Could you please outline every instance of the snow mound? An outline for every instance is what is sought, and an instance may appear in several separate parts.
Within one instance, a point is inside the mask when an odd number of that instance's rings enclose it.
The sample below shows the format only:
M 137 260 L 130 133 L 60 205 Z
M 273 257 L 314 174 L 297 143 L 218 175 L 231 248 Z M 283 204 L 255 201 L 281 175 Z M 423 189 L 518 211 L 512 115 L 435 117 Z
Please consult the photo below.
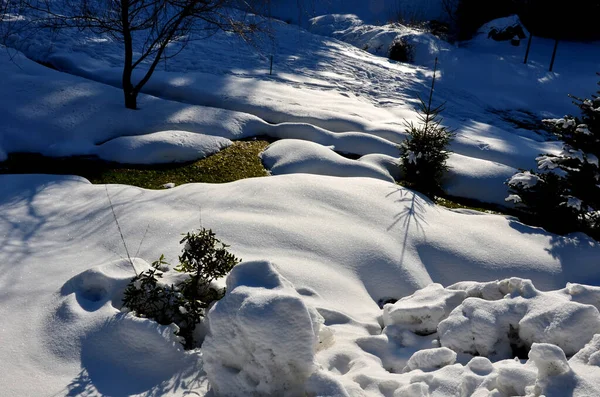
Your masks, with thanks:
M 281 139 L 292 139 L 310 141 L 326 146 L 333 146 L 338 152 L 361 155 L 372 154 L 382 154 L 390 156 L 395 156 L 399 154 L 398 145 L 387 139 L 378 136 L 360 132 L 333 132 L 320 127 L 304 123 L 280 123 L 282 124 L 269 125 L 269 129 L 265 129 L 265 133 L 270 136 Z M 396 135 L 394 139 L 403 139 L 403 135 Z
M 278 141 L 268 146 L 261 156 L 264 165 L 274 175 L 297 173 L 303 173 L 344 177 L 368 177 L 393 182 L 394 180 L 387 169 L 378 167 L 374 164 L 348 159 L 336 153 L 330 148 L 312 142 L 290 139 Z
M 515 354 L 515 349 L 530 347 L 534 343 L 551 343 L 561 348 L 567 355 L 571 356 L 578 352 L 596 333 L 600 333 L 600 314 L 595 306 L 575 302 L 567 290 L 545 292 L 537 291 L 530 280 L 510 279 L 499 282 L 499 289 L 509 292 L 503 299 L 490 301 L 479 298 L 467 298 L 446 319 L 439 323 L 438 330 L 441 344 L 460 353 L 485 356 L 497 359 L 512 358 Z
M 572 357 L 571 362 L 578 363 L 600 367 L 600 335 L 596 334 L 588 344 L 575 355 Z
M 227 279 L 227 292 L 225 297 L 214 305 L 208 315 L 209 332 L 202 347 L 206 373 L 217 395 L 283 395 L 287 396 L 302 395 L 307 380 L 316 369 L 315 350 L 319 342 L 319 334 L 324 320 L 316 311 L 305 304 L 290 282 L 280 275 L 270 262 L 246 262 L 235 267 Z
M 429 370 L 438 369 L 448 365 L 451 365 L 455 363 L 457 356 L 456 352 L 444 347 L 439 348 L 429 349 L 419 351 L 412 355 L 407 364 L 405 371 L 406 372 L 418 369 L 425 370 Z
M 378 56 L 389 57 L 390 49 L 394 42 L 402 40 L 409 44 L 412 48 L 413 56 L 412 62 L 419 65 L 432 66 L 435 58 L 443 51 L 450 51 L 450 45 L 431 34 L 414 29 L 397 23 L 378 26 L 366 24 L 354 14 L 331 14 L 316 17 L 310 20 L 310 25 L 309 29 L 312 33 L 332 37 Z
M 395 303 L 385 305 L 383 310 L 383 321 L 385 326 L 393 325 L 397 325 L 405 327 L 418 334 L 427 335 L 436 332 L 439 322 L 449 316 L 451 311 L 466 299 L 467 295 L 465 291 L 444 289 L 441 284 L 431 284 L 426 287 L 416 292 L 412 295 L 401 299 Z
M 192 161 L 209 156 L 231 145 L 231 141 L 226 138 L 183 131 L 170 130 L 157 132 L 144 135 L 118 137 L 102 144 L 98 147 L 96 154 L 104 160 L 132 164 L 149 164 Z
M 466 156 L 455 153 L 451 153 L 447 162 L 449 169 L 443 180 L 443 187 L 446 193 L 452 196 L 468 198 L 499 205 L 507 206 L 505 199 L 508 195 L 508 188 L 505 181 L 513 176 L 518 170 L 512 167 L 493 161 Z
M 485 39 L 489 38 L 489 35 L 495 32 L 504 32 L 510 29 L 519 29 L 527 38 L 530 35 L 528 31 L 523 24 L 522 24 L 518 15 L 512 15 L 506 17 L 495 19 L 481 26 L 478 30 L 476 34 L 476 39 L 478 38 Z

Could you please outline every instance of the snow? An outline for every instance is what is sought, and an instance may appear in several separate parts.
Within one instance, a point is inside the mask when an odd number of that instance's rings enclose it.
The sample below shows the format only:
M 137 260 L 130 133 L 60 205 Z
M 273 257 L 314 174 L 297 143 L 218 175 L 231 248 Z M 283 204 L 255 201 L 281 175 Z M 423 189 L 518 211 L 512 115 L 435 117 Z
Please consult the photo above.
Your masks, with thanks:
M 483 36 L 487 37 L 492 30 L 502 31 L 510 27 L 519 26 L 527 38 L 530 34 L 522 23 L 517 15 L 513 15 L 505 17 L 496 19 L 485 24 L 478 29 L 476 35 Z M 516 39 L 520 39 L 517 34 Z
M 509 186 L 521 186 L 525 188 L 530 188 L 536 185 L 539 181 L 539 177 L 535 175 L 528 171 L 524 171 L 516 174 L 510 178 L 508 182 Z
M 457 47 L 406 27 L 375 26 L 379 17 L 368 1 L 333 2 L 327 12 L 352 13 L 359 16 L 323 16 L 312 21 L 323 37 L 280 22 L 272 22 L 274 41 L 261 38 L 250 48 L 225 32 L 189 45 L 179 56 L 161 64 L 139 98 L 139 111 L 124 110 L 120 89 L 121 46 L 108 37 L 65 31 L 50 39 L 38 33 L 10 37 L 8 43 L 22 51 L 0 50 L 0 120 L 0 160 L 21 151 L 53 155 L 94 155 L 121 162 L 147 163 L 188 161 L 214 153 L 238 139 L 264 135 L 277 139 L 261 156 L 273 176 L 221 184 L 165 184 L 162 191 L 120 185 L 97 186 L 80 177 L 47 175 L 0 175 L 0 316 L 5 319 L 0 328 L 0 391 L 15 396 L 93 395 L 181 396 L 185 395 L 452 396 L 585 396 L 600 395 L 600 279 L 597 271 L 600 245 L 583 234 L 560 236 L 518 222 L 515 218 L 439 207 L 421 195 L 392 183 L 400 178 L 397 145 L 406 137 L 404 120 L 416 122 L 415 97 L 429 92 L 434 57 L 440 60 L 434 102 L 447 101 L 444 123 L 457 130 L 444 186 L 449 194 L 503 205 L 508 192 L 504 182 L 520 169 L 533 168 L 540 153 L 560 154 L 561 143 L 549 141 L 547 135 L 514 127 L 504 116 L 556 117 L 572 110 L 567 93 L 585 96 L 594 84 L 599 61 L 598 43 L 562 43 L 554 74 L 546 71 L 552 40 L 534 39 L 529 65 L 522 65 L 523 48 L 489 40 L 485 33 Z M 184 352 L 174 325 L 161 325 L 120 308 L 126 283 L 163 253 L 172 263 L 180 251 L 180 234 L 202 227 L 211 228 L 243 262 L 226 277 L 227 295 L 211 307 L 197 334 L 206 338 L 201 348 Z M 389 61 L 349 44 L 366 45 L 376 54 L 400 34 L 415 46 L 415 66 Z M 511 183 L 534 184 L 531 173 L 521 171 Z M 273 6 L 297 17 L 297 8 L 282 0 Z M 44 68 L 24 56 L 51 63 L 65 73 Z M 435 15 L 435 3 L 424 1 L 412 3 Z M 269 56 L 274 55 L 274 74 L 268 75 Z M 114 209 L 123 233 L 122 241 L 112 214 Z M 165 281 L 177 276 L 166 266 Z M 134 257 L 127 260 L 123 242 Z
M 366 24 L 356 16 L 351 14 L 342 15 L 335 14 L 316 17 L 310 20 L 309 30 L 316 34 L 333 37 L 375 55 L 388 57 L 392 45 L 398 41 L 403 41 L 411 47 L 412 61 L 418 65 L 432 66 L 435 58 L 443 53 L 452 51 L 452 46 L 448 43 L 441 40 L 430 33 L 398 24 L 390 24 L 379 26 Z
M 457 356 L 456 352 L 444 347 L 439 348 L 429 349 L 419 351 L 412 355 L 407 363 L 405 371 L 408 372 L 419 369 L 420 370 L 433 370 L 447 366 L 455 363 Z
M 367 177 L 389 181 L 394 181 L 388 170 L 369 163 L 345 158 L 335 153 L 331 149 L 312 142 L 290 139 L 286 139 L 271 144 L 261 155 L 264 166 L 274 175 L 297 173 L 303 173 L 344 177 Z
M 568 196 L 566 202 L 563 204 L 578 211 L 581 211 L 583 203 L 580 199 L 576 198 L 577 197 Z
M 303 394 L 305 382 L 315 369 L 315 347 L 319 342 L 319 331 L 324 320 L 314 308 L 307 307 L 291 283 L 280 275 L 269 262 L 246 262 L 234 268 L 227 280 L 227 296 L 215 304 L 209 313 L 209 332 L 202 347 L 205 371 L 215 392 L 219 395 L 270 395 L 293 396 Z
M 530 282 L 510 279 L 503 282 L 506 286 L 499 285 L 501 289 L 508 287 L 507 292 L 511 295 L 503 299 L 490 301 L 479 298 L 469 298 L 456 307 L 447 319 L 439 323 L 440 343 L 461 353 L 478 354 L 488 357 L 503 358 L 512 358 L 512 346 L 530 346 L 534 343 L 551 343 L 561 348 L 567 355 L 573 355 L 587 343 L 600 329 L 600 316 L 596 307 L 572 301 L 571 295 L 558 293 L 543 293 L 536 290 Z
M 445 290 L 441 284 L 431 284 L 412 295 L 401 299 L 395 303 L 384 306 L 383 321 L 385 326 L 394 325 L 400 325 L 418 334 L 428 335 L 436 332 L 438 324 L 449 315 L 451 311 L 463 301 L 468 296 L 464 291 L 456 290 Z
M 404 388 L 415 374 L 401 372 L 415 352 L 436 347 L 436 335 L 419 336 L 401 324 L 383 326 L 384 312 L 377 303 L 390 297 L 405 298 L 434 282 L 446 285 L 465 278 L 484 281 L 510 275 L 531 278 L 543 289 L 561 289 L 567 282 L 594 283 L 600 246 L 587 238 L 558 237 L 500 216 L 463 214 L 438 207 L 409 191 L 374 178 L 339 178 L 315 175 L 297 174 L 245 180 L 223 185 L 189 184 L 166 190 L 153 191 L 124 186 L 107 187 L 131 252 L 136 250 L 146 228 L 150 227 L 138 253 L 150 262 L 163 252 L 168 260 L 179 253 L 179 233 L 202 226 L 211 227 L 243 262 L 229 280 L 228 296 L 209 313 L 208 324 L 213 354 L 223 342 L 239 353 L 229 356 L 224 348 L 218 356 L 238 359 L 233 367 L 249 371 L 260 381 L 269 379 L 266 349 L 251 347 L 249 340 L 286 357 L 286 346 L 294 347 L 302 369 L 307 372 L 313 356 L 318 373 L 310 373 L 305 387 L 341 388 L 349 395 L 377 395 L 378 387 Z M 8 263 L 0 283 L 4 300 L 0 312 L 5 317 L 17 311 L 21 314 L 2 326 L 2 340 L 28 340 L 26 351 L 14 343 L 2 346 L 1 387 L 10 395 L 37 395 L 68 394 L 68 386 L 83 378 L 86 390 L 108 393 L 129 379 L 131 394 L 151 392 L 178 396 L 177 381 L 191 382 L 186 390 L 207 390 L 211 368 L 198 357 L 198 351 L 182 352 L 165 328 L 149 327 L 119 312 L 119 297 L 133 271 L 124 260 L 112 265 L 110 260 L 124 250 L 111 214 L 104 186 L 96 186 L 79 177 L 3 175 L 0 195 L 4 213 L 0 225 L 3 242 L 0 263 Z M 572 283 L 562 292 L 540 293 L 540 306 L 560 309 L 565 321 L 557 320 L 554 334 L 578 336 L 570 341 L 553 340 L 566 348 L 574 349 L 590 340 L 597 311 L 589 302 L 600 302 L 598 289 Z M 450 309 L 455 302 L 445 296 L 496 296 L 511 292 L 507 283 L 473 284 L 434 294 L 439 285 L 419 294 L 423 307 Z M 453 384 L 444 395 L 451 395 L 471 371 L 461 363 L 443 367 L 430 378 L 420 378 L 432 391 Z M 102 342 L 105 359 L 101 360 L 97 349 L 88 355 L 87 340 Z M 311 308 L 323 318 L 318 348 L 314 346 L 318 317 Z M 141 357 L 124 370 L 122 364 L 111 367 L 106 362 L 122 363 L 134 356 Z M 532 304 L 534 328 L 544 312 Z M 115 342 L 114 351 L 102 337 L 106 331 Z M 32 382 L 20 382 L 22 370 L 27 369 Z M 266 311 L 269 305 L 284 305 L 286 310 Z M 294 328 L 281 336 L 278 332 L 287 323 Z M 574 331 L 566 319 L 578 319 L 573 325 L 583 324 Z M 398 301 L 416 307 L 415 298 Z M 147 330 L 132 339 L 135 328 Z M 281 363 L 276 374 L 289 373 Z M 248 367 L 252 359 L 266 364 Z M 148 265 L 135 261 L 138 272 Z M 156 354 L 164 359 L 154 368 Z M 117 338 L 116 329 L 128 330 Z M 114 387 L 106 380 L 114 376 Z
M 285 21 L 304 26 L 310 18 L 321 15 L 330 14 L 355 14 L 371 23 L 385 23 L 389 21 L 397 21 L 400 17 L 410 21 L 437 19 L 446 20 L 448 16 L 444 13 L 441 1 L 433 0 L 382 0 L 365 2 L 360 0 L 334 0 L 324 1 L 304 0 L 294 1 L 276 0 L 270 3 L 270 15 Z
M 101 159 L 123 163 L 146 164 L 193 161 L 215 153 L 233 144 L 229 139 L 192 133 L 184 131 L 161 131 L 154 133 L 146 134 L 142 136 L 124 136 L 115 138 L 98 146 L 96 153 Z

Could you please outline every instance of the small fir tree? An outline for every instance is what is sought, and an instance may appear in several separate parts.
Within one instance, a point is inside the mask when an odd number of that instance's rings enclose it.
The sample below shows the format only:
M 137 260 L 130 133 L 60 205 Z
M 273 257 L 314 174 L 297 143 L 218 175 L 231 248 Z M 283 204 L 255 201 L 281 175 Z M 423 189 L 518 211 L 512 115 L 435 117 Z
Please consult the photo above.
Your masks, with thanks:
M 520 208 L 549 230 L 558 233 L 566 233 L 581 230 L 596 239 L 600 239 L 600 169 L 598 160 L 600 156 L 600 98 L 593 94 L 590 100 L 571 96 L 581 112 L 581 117 L 566 116 L 559 119 L 543 120 L 549 126 L 560 140 L 564 142 L 562 152 L 558 155 L 544 154 L 537 157 L 539 172 L 520 172 L 507 181 L 512 194 L 506 200 L 515 202 Z
M 427 104 L 420 96 L 419 112 L 418 117 L 420 121 L 418 125 L 405 121 L 406 131 L 409 136 L 400 146 L 400 163 L 407 186 L 423 193 L 432 198 L 442 192 L 441 185 L 442 176 L 448 169 L 446 162 L 449 156 L 448 146 L 455 132 L 441 125 L 442 120 L 440 113 L 444 110 L 445 102 L 436 107 L 432 107 L 432 102 L 437 70 L 437 59 L 436 57 L 432 83 Z

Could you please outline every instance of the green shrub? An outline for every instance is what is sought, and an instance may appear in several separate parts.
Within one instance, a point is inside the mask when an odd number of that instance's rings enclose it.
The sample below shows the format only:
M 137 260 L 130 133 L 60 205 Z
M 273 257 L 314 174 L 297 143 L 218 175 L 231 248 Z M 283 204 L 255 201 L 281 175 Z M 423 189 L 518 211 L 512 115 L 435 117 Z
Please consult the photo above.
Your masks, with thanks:
M 179 327 L 178 335 L 184 339 L 183 343 L 186 349 L 195 347 L 194 331 L 204 316 L 206 310 L 213 301 L 220 299 L 224 296 L 225 291 L 214 287 L 211 282 L 226 275 L 240 260 L 227 251 L 227 246 L 215 237 L 214 233 L 209 229 L 203 228 L 195 232 L 187 233 L 180 243 L 185 243 L 184 249 L 179 257 L 179 264 L 175 270 L 188 276 L 175 284 L 168 285 L 160 281 L 169 265 L 162 256 L 152 264 L 152 268 L 132 278 L 124 293 L 123 306 L 138 316 L 152 319 L 163 325 L 174 323 Z
M 400 163 L 407 186 L 423 193 L 432 198 L 442 192 L 441 186 L 441 178 L 447 169 L 446 162 L 449 155 L 448 146 L 454 134 L 451 130 L 441 125 L 442 119 L 440 115 L 444 108 L 444 104 L 432 108 L 432 101 L 436 75 L 437 61 L 436 57 L 433 79 L 428 104 L 419 97 L 419 112 L 418 117 L 421 122 L 417 125 L 411 122 L 405 122 L 408 137 L 400 146 Z

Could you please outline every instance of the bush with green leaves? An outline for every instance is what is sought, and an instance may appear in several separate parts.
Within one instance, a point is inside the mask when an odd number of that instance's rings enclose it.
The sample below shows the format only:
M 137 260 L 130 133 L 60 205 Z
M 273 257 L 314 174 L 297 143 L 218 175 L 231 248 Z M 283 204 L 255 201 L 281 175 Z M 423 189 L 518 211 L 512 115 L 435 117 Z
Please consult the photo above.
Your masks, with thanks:
M 600 241 L 600 98 L 593 94 L 591 99 L 574 98 L 574 104 L 581 110 L 581 117 L 567 116 L 559 119 L 543 120 L 564 143 L 562 152 L 558 154 L 544 154 L 537 157 L 539 172 L 529 171 L 519 172 L 507 181 L 511 194 L 506 201 L 512 201 L 537 223 L 554 232 L 562 234 L 575 231 L 582 231 Z
M 448 146 L 454 135 L 453 131 L 441 125 L 442 119 L 440 114 L 444 109 L 444 104 L 432 108 L 432 102 L 436 76 L 437 62 L 436 57 L 433 79 L 428 102 L 426 104 L 419 96 L 419 112 L 418 117 L 421 122 L 417 125 L 411 122 L 405 122 L 408 138 L 400 144 L 400 165 L 404 175 L 404 180 L 407 186 L 423 193 L 432 198 L 441 193 L 441 179 L 448 168 L 446 164 L 449 154 Z
M 152 267 L 133 278 L 124 292 L 123 306 L 138 316 L 152 319 L 163 325 L 174 323 L 179 327 L 178 335 L 184 339 L 184 345 L 186 349 L 195 347 L 194 331 L 204 316 L 207 309 L 212 302 L 221 299 L 224 295 L 224 289 L 219 289 L 212 285 L 213 281 L 228 274 L 231 270 L 240 260 L 227 250 L 228 246 L 215 237 L 215 233 L 208 229 L 203 228 L 194 232 L 188 232 L 179 243 L 185 243 L 182 253 L 179 257 L 179 265 L 174 269 L 185 276 L 174 284 L 169 284 L 162 282 L 164 273 L 170 266 L 162 254 L 159 260 L 152 263 Z

